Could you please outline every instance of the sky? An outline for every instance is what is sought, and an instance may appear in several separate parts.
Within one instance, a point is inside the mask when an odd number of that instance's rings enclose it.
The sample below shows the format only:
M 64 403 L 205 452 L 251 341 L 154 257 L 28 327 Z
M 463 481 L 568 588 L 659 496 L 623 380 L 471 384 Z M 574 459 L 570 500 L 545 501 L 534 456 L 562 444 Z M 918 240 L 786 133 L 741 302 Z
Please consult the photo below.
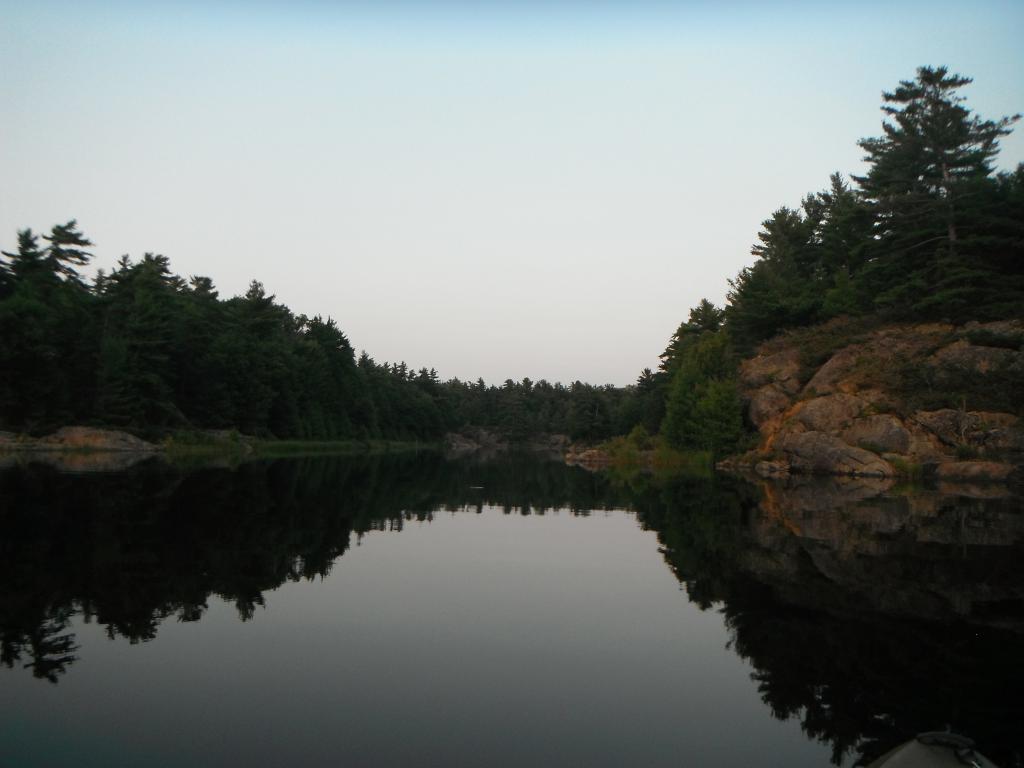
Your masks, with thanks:
M 730 278 L 751 261 L 750 247 L 771 211 L 827 186 L 829 173 L 863 171 L 859 138 L 880 134 L 881 94 L 929 63 L 971 76 L 967 104 L 985 119 L 1024 111 L 1024 2 L 785 3 L 637 2 L 341 2 L 0 0 L 0 246 L 10 251 L 20 228 L 44 230 L 75 217 L 95 244 L 93 268 L 110 269 L 122 254 L 164 253 L 177 274 L 210 276 L 224 298 L 244 292 L 254 278 L 297 314 L 333 316 L 355 347 L 383 360 L 435 368 L 444 377 L 628 384 L 657 361 L 674 330 L 702 296 L 721 304 Z M 1001 169 L 1024 161 L 1024 127 L 1002 141 Z

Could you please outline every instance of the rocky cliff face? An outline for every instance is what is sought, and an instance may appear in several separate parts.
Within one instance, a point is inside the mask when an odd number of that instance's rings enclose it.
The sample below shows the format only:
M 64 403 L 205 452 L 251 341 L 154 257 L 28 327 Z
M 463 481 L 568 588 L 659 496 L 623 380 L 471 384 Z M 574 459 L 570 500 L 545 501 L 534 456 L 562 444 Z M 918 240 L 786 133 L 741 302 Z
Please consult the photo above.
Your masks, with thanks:
M 939 323 L 870 328 L 840 321 L 786 335 L 764 343 L 755 356 L 741 363 L 740 388 L 747 402 L 749 419 L 760 434 L 756 450 L 722 463 L 726 469 L 751 469 L 762 475 L 801 473 L 882 477 L 921 472 L 946 480 L 1015 480 L 1024 477 L 1024 323 L 1016 320 L 958 326 Z

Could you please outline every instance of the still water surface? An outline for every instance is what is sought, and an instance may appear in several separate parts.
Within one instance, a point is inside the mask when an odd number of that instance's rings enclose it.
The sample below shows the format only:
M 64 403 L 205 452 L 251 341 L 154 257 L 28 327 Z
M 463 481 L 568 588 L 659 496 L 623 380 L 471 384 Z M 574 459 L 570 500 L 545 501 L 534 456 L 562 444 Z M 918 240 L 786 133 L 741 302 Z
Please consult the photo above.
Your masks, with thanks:
M 931 492 L 911 495 L 835 486 L 757 488 L 719 478 L 621 481 L 525 456 L 475 463 L 422 455 L 372 459 L 332 458 L 283 460 L 185 472 L 153 462 L 119 472 L 68 473 L 37 464 L 0 471 L 0 724 L 0 766 L 231 765 L 429 766 L 818 765 L 863 763 L 919 730 L 951 726 L 967 731 L 1006 766 L 1021 761 L 1022 618 L 1024 518 L 1018 498 L 974 499 Z

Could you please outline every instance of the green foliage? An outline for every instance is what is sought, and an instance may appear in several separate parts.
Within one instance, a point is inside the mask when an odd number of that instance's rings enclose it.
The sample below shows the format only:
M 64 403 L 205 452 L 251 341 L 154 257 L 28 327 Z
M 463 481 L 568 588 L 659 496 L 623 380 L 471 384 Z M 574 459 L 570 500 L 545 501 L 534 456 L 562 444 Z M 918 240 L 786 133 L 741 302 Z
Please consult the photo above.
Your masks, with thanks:
M 89 254 L 77 247 L 90 245 L 72 222 L 53 228 L 46 248 L 40 248 L 38 238 L 28 229 L 18 232 L 18 249 L 13 252 L 4 252 L 0 298 L 0 369 L 5 373 L 0 379 L 0 423 L 17 424 L 25 431 L 43 431 L 70 419 L 80 418 L 88 412 L 93 383 L 90 375 L 97 352 L 97 335 L 93 326 L 95 297 L 82 284 L 74 267 L 88 262 Z
M 636 424 L 626 437 L 628 443 L 634 446 L 641 451 L 651 450 L 654 446 L 654 439 L 643 424 Z
M 737 344 L 745 350 L 785 329 L 807 325 L 839 315 L 857 312 L 866 303 L 852 279 L 864 266 L 871 224 L 867 210 L 837 172 L 830 177 L 830 187 L 822 192 L 806 196 L 799 211 L 783 207 L 765 221 L 751 252 L 759 259 L 730 282 L 729 303 L 725 310 L 725 318 Z
M 51 234 L 43 238 L 51 244 L 47 249 L 46 264 L 50 272 L 66 280 L 77 282 L 79 278 L 76 267 L 86 266 L 91 258 L 91 254 L 82 249 L 93 244 L 78 230 L 76 220 L 71 220 L 67 224 L 54 226 L 51 230 Z
M 667 348 L 660 356 L 661 362 L 659 370 L 668 380 L 674 375 L 683 359 L 706 332 L 714 332 L 720 329 L 725 319 L 725 312 L 706 299 L 702 299 L 697 307 L 690 310 L 688 321 L 681 323 L 671 338 Z M 637 383 L 641 386 L 648 382 L 656 384 L 649 369 L 645 369 Z
M 696 419 L 698 427 L 699 447 L 717 456 L 731 451 L 736 448 L 744 434 L 743 425 L 743 411 L 735 380 L 713 380 L 707 383 L 696 404 Z
M 724 311 L 716 306 L 705 298 L 703 298 L 696 307 L 690 310 L 688 322 L 688 326 L 693 329 L 700 331 L 716 331 L 720 329 L 724 319 Z
M 673 378 L 667 401 L 666 416 L 662 426 L 662 433 L 674 449 L 705 450 L 719 456 L 735 448 L 743 435 L 742 407 L 735 381 L 735 361 L 728 335 L 724 332 L 706 332 L 687 352 L 681 361 Z
M 620 469 L 627 468 L 644 469 L 649 462 L 650 457 L 659 444 L 659 440 L 650 434 L 642 424 L 638 424 L 630 430 L 629 435 L 615 437 L 601 445 L 601 449 L 609 457 L 612 466 Z
M 785 261 L 760 261 L 741 271 L 734 280 L 730 280 L 729 303 L 726 309 L 728 326 L 745 350 L 787 328 L 811 324 L 821 318 L 821 292 L 815 284 L 800 273 L 795 264 Z
M 951 73 L 944 67 L 920 67 L 914 81 L 902 81 L 894 92 L 883 94 L 884 136 L 864 139 L 859 144 L 867 152 L 868 174 L 856 178 L 874 219 L 873 265 L 864 278 L 878 305 L 916 316 L 949 317 L 984 316 L 987 305 L 1006 305 L 1023 297 L 1020 264 L 1002 276 L 996 253 L 1006 248 L 1020 253 L 1020 240 L 1008 239 L 993 227 L 993 219 L 1006 219 L 1008 200 L 999 201 L 999 183 L 991 178 L 1000 140 L 1020 115 L 985 121 L 970 112 L 959 92 L 972 79 Z
M 0 262 L 0 367 L 11 374 L 0 379 L 0 428 L 42 432 L 74 420 L 125 428 L 150 437 L 233 429 L 250 436 L 307 441 L 435 440 L 446 431 L 471 426 L 488 428 L 515 442 L 546 432 L 599 441 L 644 422 L 656 431 L 662 406 L 659 380 L 648 370 L 634 388 L 507 380 L 501 387 L 442 380 L 434 369 L 411 370 L 404 362 L 378 364 L 365 352 L 356 360 L 352 345 L 331 317 L 295 315 L 255 280 L 244 295 L 222 300 L 209 277 L 194 276 L 187 281 L 172 273 L 166 257 L 147 253 L 138 263 L 125 256 L 109 274 L 101 271 L 91 287 L 84 284 L 75 269 L 88 262 L 87 241 L 73 221 L 52 229 L 44 249 L 30 229 L 18 233 L 18 249 Z M 712 329 L 720 322 L 720 311 L 707 302 L 692 316 L 695 324 Z
M 1021 315 L 1024 310 L 1024 168 L 993 176 L 993 164 L 999 144 L 1019 116 L 984 121 L 969 111 L 958 91 L 972 81 L 939 68 L 921 67 L 914 81 L 903 81 L 895 91 L 883 94 L 883 136 L 860 141 L 870 168 L 864 176 L 854 177 L 859 188 L 851 189 L 838 173 L 831 176 L 829 189 L 805 197 L 799 210 L 782 207 L 763 223 L 751 253 L 757 259 L 731 282 L 724 319 L 738 348 L 744 352 L 785 329 L 815 324 L 835 317 L 883 313 L 900 318 L 987 319 Z
M 446 427 L 444 394 L 434 375 L 419 383 L 399 367 L 377 366 L 369 358 L 357 367 L 349 341 L 330 318 L 296 316 L 254 281 L 245 295 L 221 301 L 209 278 L 193 277 L 189 282 L 172 273 L 166 257 L 148 253 L 137 263 L 124 256 L 110 274 L 100 272 L 92 286 L 85 285 L 76 270 L 89 261 L 88 241 L 73 221 L 53 228 L 43 249 L 30 229 L 18 233 L 18 249 L 0 263 L 0 367 L 6 374 L 0 381 L 0 428 L 42 432 L 73 421 L 112 425 L 155 436 L 169 430 L 234 428 L 251 435 L 299 439 L 436 438 Z
M 843 269 L 832 275 L 833 286 L 827 289 L 822 300 L 821 312 L 824 317 L 835 317 L 856 314 L 860 308 L 860 303 L 855 284 L 847 270 Z
M 465 382 L 455 379 L 437 385 L 445 406 L 443 417 L 450 430 L 480 427 L 499 434 L 513 442 L 529 441 L 534 436 L 544 433 L 565 435 L 574 440 L 597 442 L 625 433 L 646 418 L 646 410 L 659 407 L 658 395 L 652 386 L 639 385 L 623 387 L 589 385 L 578 381 L 569 386 L 542 380 L 534 382 L 527 378 L 519 382 L 508 379 L 499 387 L 486 385 L 483 381 Z
M 924 472 L 924 468 L 920 463 L 910 462 L 898 456 L 890 456 L 888 460 L 896 472 L 898 476 L 914 482 L 918 482 L 923 478 Z

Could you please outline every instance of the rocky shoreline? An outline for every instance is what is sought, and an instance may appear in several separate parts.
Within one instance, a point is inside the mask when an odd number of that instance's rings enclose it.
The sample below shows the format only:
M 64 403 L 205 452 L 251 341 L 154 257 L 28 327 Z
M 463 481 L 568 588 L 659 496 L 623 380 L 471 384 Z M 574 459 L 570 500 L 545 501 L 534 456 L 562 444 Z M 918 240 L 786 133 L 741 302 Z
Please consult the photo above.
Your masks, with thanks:
M 122 431 L 68 425 L 47 436 L 35 438 L 8 432 L 0 432 L 0 451 L 23 452 L 67 452 L 71 451 L 98 452 L 156 453 L 163 450 L 162 446 L 148 442 Z
M 105 472 L 126 470 L 163 453 L 163 446 L 142 440 L 126 432 L 69 425 L 49 435 L 37 438 L 0 431 L 0 469 L 27 461 L 48 464 L 62 471 L 79 472 Z
M 445 452 L 451 456 L 462 456 L 479 453 L 486 456 L 498 454 L 511 450 L 525 450 L 540 453 L 564 455 L 571 450 L 571 442 L 569 436 L 558 434 L 537 434 L 524 441 L 517 442 L 509 440 L 506 436 L 481 428 L 468 428 L 455 432 L 445 434 L 444 443 Z
M 958 326 L 943 323 L 886 327 L 867 332 L 832 351 L 821 365 L 808 365 L 804 346 L 811 332 L 780 337 L 763 344 L 756 355 L 740 364 L 740 383 L 750 422 L 758 429 L 758 444 L 751 452 L 721 461 L 717 466 L 724 471 L 749 471 L 765 477 L 805 474 L 841 475 L 867 477 L 924 476 L 941 480 L 1009 482 L 1024 481 L 1024 424 L 1018 414 L 1005 409 L 1024 403 L 1024 392 L 1005 391 L 1024 375 L 1024 323 L 1016 320 Z M 967 389 L 956 407 L 927 407 L 928 400 L 939 401 Z M 823 335 L 830 331 L 825 326 L 817 332 Z

